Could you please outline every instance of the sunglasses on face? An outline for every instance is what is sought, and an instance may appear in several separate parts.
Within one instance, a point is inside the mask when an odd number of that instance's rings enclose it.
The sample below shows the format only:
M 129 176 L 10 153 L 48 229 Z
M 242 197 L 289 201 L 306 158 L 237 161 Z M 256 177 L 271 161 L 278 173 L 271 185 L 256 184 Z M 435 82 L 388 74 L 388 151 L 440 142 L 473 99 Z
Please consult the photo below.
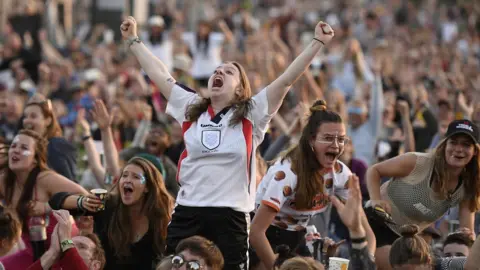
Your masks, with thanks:
M 196 270 L 203 269 L 203 267 L 199 261 L 197 260 L 187 261 L 180 255 L 176 255 L 172 257 L 172 261 L 173 269 L 178 269 L 184 265 L 186 265 L 186 269 L 189 270 Z

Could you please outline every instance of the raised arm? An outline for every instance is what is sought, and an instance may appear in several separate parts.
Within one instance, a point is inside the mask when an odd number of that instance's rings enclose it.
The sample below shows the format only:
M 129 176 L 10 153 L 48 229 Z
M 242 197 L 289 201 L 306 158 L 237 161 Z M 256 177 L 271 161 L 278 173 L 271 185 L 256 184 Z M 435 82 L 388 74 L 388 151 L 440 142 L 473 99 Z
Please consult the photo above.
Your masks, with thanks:
M 307 47 L 289 66 L 282 75 L 272 82 L 267 88 L 267 95 L 269 108 L 268 109 L 269 114 L 273 113 L 278 110 L 282 102 L 290 87 L 302 74 L 322 47 L 330 41 L 334 35 L 334 32 L 330 26 L 323 22 L 319 22 L 316 27 L 315 32 L 315 37 Z
M 414 170 L 416 162 L 417 157 L 412 153 L 408 153 L 401 155 L 376 164 L 371 167 L 367 170 L 366 177 L 368 190 L 372 206 L 379 205 L 388 212 L 390 212 L 390 206 L 382 201 L 380 191 L 381 179 L 385 177 L 403 177 L 408 175 Z
M 47 192 L 50 197 L 59 192 L 68 192 L 72 194 L 82 194 L 84 195 L 88 193 L 83 187 L 79 185 L 59 174 L 53 171 L 48 171 L 42 173 L 38 176 L 37 181 L 42 187 L 46 189 Z
M 97 151 L 93 140 L 91 136 L 91 132 L 90 127 L 88 123 L 85 118 L 85 109 L 80 109 L 77 114 L 77 124 L 79 132 L 80 130 L 81 139 L 88 157 L 88 165 L 94 175 L 97 182 L 102 186 L 104 186 L 105 173 L 105 169 L 101 163 L 100 157 Z
M 148 49 L 139 39 L 137 33 L 137 25 L 135 19 L 130 16 L 121 24 L 121 29 L 122 35 L 130 49 L 137 59 L 145 72 L 156 85 L 166 99 L 169 99 L 171 91 L 175 82 L 164 63 L 148 50 Z
M 111 127 L 112 117 L 109 113 L 104 104 L 101 100 L 96 100 L 94 108 L 91 112 L 93 118 L 100 128 L 105 157 L 106 165 L 106 171 L 114 177 L 118 177 L 120 175 L 121 171 L 118 158 L 118 151 L 115 144 L 113 135 Z

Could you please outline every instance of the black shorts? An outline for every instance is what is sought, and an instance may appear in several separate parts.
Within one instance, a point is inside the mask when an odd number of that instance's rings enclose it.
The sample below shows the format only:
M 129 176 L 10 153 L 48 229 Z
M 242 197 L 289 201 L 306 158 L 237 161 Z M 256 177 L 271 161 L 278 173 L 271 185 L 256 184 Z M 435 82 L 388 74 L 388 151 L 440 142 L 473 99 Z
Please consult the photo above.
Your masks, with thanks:
M 277 247 L 281 245 L 288 245 L 291 251 L 301 256 L 306 257 L 311 257 L 312 255 L 308 249 L 306 245 L 306 241 L 305 237 L 306 233 L 306 230 L 300 231 L 288 231 L 272 225 L 270 225 L 266 232 L 266 236 L 271 246 L 273 251 L 275 252 Z M 250 257 L 250 268 L 257 266 L 260 262 L 260 260 L 251 246 L 249 251 Z
M 376 247 L 379 248 L 385 246 L 392 245 L 395 240 L 400 237 L 399 235 L 389 228 L 386 224 L 374 219 L 367 216 L 367 219 L 369 223 L 376 238 Z
M 186 238 L 197 235 L 202 236 L 214 242 L 219 248 L 223 255 L 225 263 L 224 269 L 231 270 L 240 270 L 247 269 L 248 263 L 248 229 L 250 221 L 249 214 L 235 211 L 231 208 L 209 207 L 194 207 L 177 205 L 171 219 L 167 232 L 167 254 L 174 254 L 176 247 L 180 241 Z

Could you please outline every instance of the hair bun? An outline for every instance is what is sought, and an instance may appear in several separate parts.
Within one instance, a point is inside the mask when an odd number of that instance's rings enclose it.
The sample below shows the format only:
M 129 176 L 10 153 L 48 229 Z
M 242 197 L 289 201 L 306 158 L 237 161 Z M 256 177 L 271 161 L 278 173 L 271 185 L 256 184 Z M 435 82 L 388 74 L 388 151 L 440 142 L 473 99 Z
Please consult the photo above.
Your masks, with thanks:
M 290 253 L 290 247 L 287 245 L 283 244 L 276 247 L 276 253 L 278 253 L 278 257 L 281 258 L 288 258 Z
M 417 225 L 413 224 L 409 224 L 407 225 L 403 225 L 400 229 L 400 233 L 402 237 L 412 237 L 418 234 L 419 232 L 419 228 Z
M 327 103 L 323 100 L 318 100 L 314 102 L 314 103 L 310 108 L 310 110 L 312 113 L 318 111 L 323 111 L 327 110 Z

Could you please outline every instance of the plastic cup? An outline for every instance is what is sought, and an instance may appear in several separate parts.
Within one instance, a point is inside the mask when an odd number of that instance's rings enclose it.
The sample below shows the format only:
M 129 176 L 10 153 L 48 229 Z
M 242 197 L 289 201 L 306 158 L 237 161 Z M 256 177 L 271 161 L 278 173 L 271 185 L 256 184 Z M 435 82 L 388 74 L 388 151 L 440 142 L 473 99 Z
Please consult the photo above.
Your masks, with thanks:
M 89 191 L 102 201 L 102 205 L 99 208 L 99 210 L 104 210 L 105 208 L 105 199 L 108 192 L 107 190 L 103 189 L 91 189 L 93 190 Z
M 350 260 L 342 258 L 336 257 L 330 257 L 329 260 L 329 265 L 328 269 L 331 270 L 346 270 L 348 269 L 349 261 Z

